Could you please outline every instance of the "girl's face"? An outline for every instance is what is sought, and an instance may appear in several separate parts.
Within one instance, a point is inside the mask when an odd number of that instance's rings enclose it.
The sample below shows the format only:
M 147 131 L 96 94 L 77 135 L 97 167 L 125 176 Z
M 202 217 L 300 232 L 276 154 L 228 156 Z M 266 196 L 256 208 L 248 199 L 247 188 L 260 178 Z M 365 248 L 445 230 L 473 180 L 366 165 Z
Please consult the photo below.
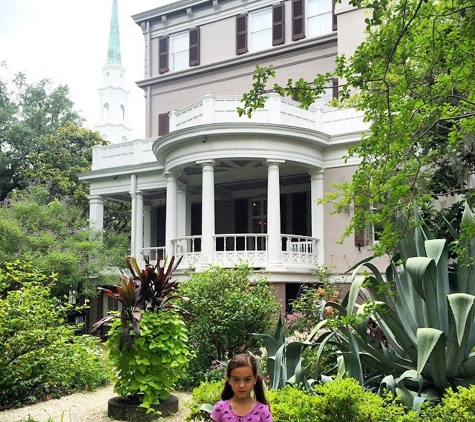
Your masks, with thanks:
M 235 368 L 231 371 L 231 375 L 228 379 L 228 383 L 230 384 L 234 394 L 236 398 L 244 398 L 250 395 L 252 391 L 257 380 L 257 374 L 255 377 L 252 370 L 250 366 L 241 367 Z

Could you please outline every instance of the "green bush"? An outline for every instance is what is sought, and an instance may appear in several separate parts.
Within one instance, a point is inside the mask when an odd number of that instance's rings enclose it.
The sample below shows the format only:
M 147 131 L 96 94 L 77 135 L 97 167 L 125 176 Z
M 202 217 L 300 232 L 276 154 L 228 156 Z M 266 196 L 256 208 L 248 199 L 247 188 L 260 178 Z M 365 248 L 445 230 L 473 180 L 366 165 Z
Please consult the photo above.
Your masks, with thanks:
M 201 410 L 200 409 L 202 405 L 207 404 L 214 405 L 220 398 L 224 385 L 224 381 L 216 381 L 212 382 L 202 382 L 199 387 L 193 389 L 190 402 L 186 405 L 191 409 L 184 420 L 188 421 L 211 421 L 209 413 Z
M 75 336 L 74 328 L 64 325 L 69 304 L 60 302 L 51 295 L 50 288 L 45 286 L 54 283 L 54 277 L 48 277 L 24 263 L 16 263 L 6 264 L 6 270 L 0 270 L 0 342 L 2 349 L 0 356 L 0 407 L 30 403 L 50 397 L 57 397 L 71 392 L 78 388 L 93 388 L 106 382 L 110 376 L 103 363 L 102 352 L 97 340 L 89 336 Z
M 176 381 L 186 373 L 190 353 L 187 347 L 187 331 L 182 318 L 176 311 L 170 310 L 166 312 L 142 312 L 140 326 L 140 336 L 134 339 L 130 347 L 119 348 L 120 339 L 123 334 L 122 320 L 118 318 L 113 320 L 106 345 L 108 346 L 110 359 L 117 371 L 114 389 L 121 397 L 139 398 L 140 406 L 147 409 L 169 396 L 169 392 Z
M 181 305 L 192 314 L 188 324 L 190 342 L 196 353 L 196 358 L 192 359 L 187 376 L 188 386 L 197 386 L 204 378 L 204 374 L 212 364 L 214 360 L 226 361 L 235 354 L 255 346 L 257 341 L 250 333 L 257 332 L 266 332 L 272 328 L 279 305 L 270 290 L 267 280 L 263 277 L 258 277 L 256 281 L 249 281 L 253 271 L 249 266 L 242 264 L 233 269 L 213 267 L 204 272 L 194 273 L 186 280 L 180 283 L 179 290 L 180 295 L 191 299 Z
M 458 390 L 447 390 L 440 404 L 436 406 L 425 405 L 422 410 L 421 415 L 424 421 L 431 422 L 475 422 L 475 385 L 473 385 L 468 388 L 463 387 L 459 387 Z

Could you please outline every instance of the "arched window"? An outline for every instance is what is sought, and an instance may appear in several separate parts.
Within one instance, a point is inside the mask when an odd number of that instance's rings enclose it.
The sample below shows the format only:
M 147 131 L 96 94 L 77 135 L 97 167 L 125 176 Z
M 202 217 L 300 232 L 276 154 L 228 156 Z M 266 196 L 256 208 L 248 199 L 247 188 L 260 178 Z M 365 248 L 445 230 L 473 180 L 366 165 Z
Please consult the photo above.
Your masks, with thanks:
M 122 104 L 120 107 L 122 118 L 122 120 L 125 120 L 125 108 Z
M 103 107 L 103 116 L 106 120 L 109 116 L 109 104 L 107 103 L 105 103 Z

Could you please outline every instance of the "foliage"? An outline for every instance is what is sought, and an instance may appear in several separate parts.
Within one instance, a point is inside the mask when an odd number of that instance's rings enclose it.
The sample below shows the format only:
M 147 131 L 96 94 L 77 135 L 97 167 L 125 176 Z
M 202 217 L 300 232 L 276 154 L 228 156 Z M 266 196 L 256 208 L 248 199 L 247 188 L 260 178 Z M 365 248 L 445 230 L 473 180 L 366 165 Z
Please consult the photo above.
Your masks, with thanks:
M 350 378 L 344 379 L 338 378 L 334 382 L 315 385 L 311 391 L 304 390 L 295 385 L 288 385 L 278 390 L 270 390 L 266 392 L 266 397 L 270 403 L 273 421 L 278 422 L 290 421 L 295 422 L 332 422 L 336 420 L 359 422 L 408 422 L 418 420 L 418 417 L 414 411 L 406 412 L 405 408 L 390 395 L 383 398 L 364 390 L 355 380 Z M 209 421 L 209 414 L 201 410 L 206 403 L 215 403 L 219 398 L 223 383 L 202 383 L 199 387 L 193 390 L 189 413 L 186 418 L 187 421 Z
M 104 368 L 100 346 L 96 339 L 86 336 L 75 336 L 73 326 L 64 325 L 70 306 L 67 302 L 60 302 L 51 294 L 50 287 L 55 281 L 55 276 L 42 273 L 27 263 L 17 262 L 5 264 L 6 269 L 0 269 L 0 341 L 2 348 L 0 355 L 0 407 L 21 404 L 43 399 L 49 395 L 60 395 L 73 391 L 78 388 L 93 388 L 104 383 L 110 375 Z
M 441 403 L 436 406 L 424 406 L 421 411 L 421 415 L 424 420 L 434 422 L 471 422 L 474 420 L 475 410 L 475 386 L 471 385 L 469 388 L 461 387 L 456 390 L 447 390 L 441 401 Z
M 95 284 L 98 274 L 109 266 L 109 256 L 115 253 L 115 248 L 101 242 L 101 238 L 89 230 L 87 220 L 81 218 L 81 210 L 57 200 L 49 201 L 47 191 L 41 186 L 30 187 L 30 192 L 19 192 L 0 205 L 0 266 L 5 262 L 18 259 L 27 262 L 34 262 L 37 269 L 44 273 L 57 273 L 57 282 L 51 286 L 53 294 L 59 297 L 68 294 L 68 290 L 80 291 L 82 295 L 89 297 L 95 294 Z
M 281 316 L 279 318 L 276 329 L 272 335 L 266 334 L 254 333 L 254 336 L 263 340 L 267 352 L 266 365 L 267 374 L 269 375 L 271 387 L 275 389 L 283 388 L 287 384 L 304 384 L 308 389 L 309 383 L 306 376 L 308 371 L 302 367 L 302 350 L 307 347 L 313 344 L 309 342 L 293 341 L 287 342 L 284 333 L 284 326 Z
M 134 332 L 130 334 L 136 337 L 130 349 L 122 349 L 118 347 L 123 333 L 122 324 L 118 318 L 113 321 L 106 344 L 108 348 L 111 361 L 117 370 L 116 381 L 114 385 L 114 391 L 122 397 L 128 397 L 132 400 L 138 400 L 141 407 L 149 409 L 160 400 L 166 398 L 174 383 L 181 377 L 185 375 L 190 354 L 187 345 L 187 330 L 183 320 L 176 310 L 171 310 L 167 312 L 142 312 L 140 336 L 136 336 Z
M 419 406 L 424 399 L 433 399 L 441 396 L 448 387 L 469 386 L 475 382 L 475 355 L 473 351 L 475 344 L 475 286 L 473 282 L 475 239 L 473 234 L 468 238 L 458 237 L 460 249 L 466 252 L 457 256 L 457 272 L 448 273 L 448 245 L 444 239 L 434 239 L 427 227 L 420 221 L 413 236 L 407 230 L 401 243 L 399 260 L 393 262 L 386 272 L 386 279 L 371 262 L 363 264 L 373 273 L 356 277 L 342 306 L 339 306 L 338 327 L 335 331 L 316 334 L 328 321 L 321 322 L 309 339 L 316 337 L 322 348 L 330 340 L 339 344 L 342 350 L 340 362 L 343 370 L 363 383 L 363 364 L 384 376 L 380 387 L 394 391 L 407 406 Z M 467 205 L 462 218 L 461 227 L 474 225 L 474 217 Z M 406 219 L 401 216 L 398 224 L 407 228 Z
M 100 286 L 98 290 L 121 303 L 122 307 L 120 317 L 123 330 L 118 345 L 120 351 L 126 343 L 129 351 L 132 347 L 133 340 L 140 336 L 140 327 L 143 311 L 156 312 L 175 310 L 183 313 L 187 312 L 172 302 L 178 299 L 185 300 L 187 299 L 176 294 L 179 282 L 171 280 L 171 274 L 180 264 L 181 258 L 176 261 L 173 255 L 166 269 L 166 261 L 162 267 L 159 262 L 154 266 L 147 263 L 144 270 L 140 270 L 134 256 L 125 258 L 130 275 L 121 274 L 120 278 L 121 286 L 115 286 L 114 291 Z M 90 332 L 95 332 L 99 327 L 117 317 L 115 313 L 104 317 L 93 325 Z
M 23 173 L 23 177 L 31 184 L 41 184 L 47 187 L 49 202 L 55 199 L 62 200 L 67 199 L 72 205 L 82 208 L 82 217 L 87 217 L 89 213 L 89 202 L 87 197 L 89 193 L 89 183 L 78 180 L 78 174 L 91 170 L 92 156 L 92 147 L 96 145 L 103 145 L 107 144 L 97 132 L 82 128 L 70 122 L 66 122 L 63 126 L 59 127 L 55 133 L 43 135 L 37 139 L 35 150 L 30 152 L 28 156 L 28 166 Z
M 302 285 L 296 299 L 291 302 L 292 309 L 292 313 L 286 315 L 285 330 L 287 335 L 291 335 L 295 332 L 303 333 L 307 333 L 324 318 L 334 315 L 336 311 L 331 307 L 324 305 L 329 301 L 338 303 L 340 294 L 337 284 L 331 282 L 331 272 L 328 265 L 322 265 L 316 267 L 315 276 L 319 282 L 315 283 Z
M 222 380 L 220 381 L 208 381 L 200 383 L 198 387 L 194 388 L 191 394 L 191 400 L 187 405 L 190 410 L 185 419 L 185 421 L 211 421 L 209 412 L 203 411 L 202 406 L 208 404 L 213 404 L 220 400 L 224 384 Z
M 265 86 L 276 71 L 271 67 L 256 67 L 253 88 L 244 96 L 240 114 L 250 114 L 263 105 L 263 96 L 271 90 L 294 98 L 297 94 L 303 108 L 312 104 L 332 77 L 338 77 L 341 82 L 339 97 L 341 106 L 348 104 L 364 111 L 366 120 L 372 125 L 359 143 L 349 149 L 347 159 L 358 159 L 360 163 L 351 181 L 337 185 L 337 192 L 327 194 L 325 201 L 333 202 L 335 212 L 342 212 L 354 206 L 354 214 L 345 234 L 358 233 L 368 225 L 382 228 L 376 252 L 392 254 L 398 242 L 395 215 L 398 210 L 408 211 L 416 199 L 420 205 L 428 205 L 435 198 L 448 198 L 463 194 L 469 189 L 468 176 L 475 167 L 473 148 L 475 90 L 473 80 L 473 67 L 475 44 L 475 9 L 471 0 L 442 1 L 408 0 L 403 2 L 359 0 L 350 0 L 351 5 L 366 9 L 367 32 L 365 41 L 358 47 L 351 58 L 341 56 L 336 59 L 336 69 L 333 74 L 317 75 L 313 81 L 289 80 L 286 86 Z
M 223 382 L 226 377 L 227 364 L 226 362 L 222 362 L 215 360 L 213 360 L 210 367 L 207 369 L 204 375 L 207 382 L 219 381 Z
M 189 377 L 191 382 L 197 386 L 203 379 L 203 375 L 213 360 L 227 361 L 235 354 L 250 348 L 257 343 L 250 333 L 265 331 L 270 327 L 278 309 L 278 305 L 265 278 L 258 276 L 255 282 L 249 281 L 253 271 L 247 264 L 242 264 L 232 269 L 228 269 L 217 267 L 211 267 L 207 271 L 190 274 L 188 279 L 180 282 L 179 291 L 182 296 L 189 298 L 189 302 L 183 303 L 183 307 L 191 314 L 188 324 L 190 341 L 196 352 L 196 357 L 190 363 Z
M 11 191 L 27 187 L 31 181 L 24 171 L 30 167 L 29 156 L 41 149 L 39 141 L 42 136 L 54 135 L 58 129 L 68 123 L 80 126 L 82 121 L 78 113 L 74 109 L 74 105 L 69 96 L 69 88 L 64 85 L 54 86 L 50 80 L 44 79 L 34 83 L 28 83 L 25 74 L 20 73 L 15 76 L 12 85 L 0 79 L 0 136 L 0 200 L 4 199 Z
M 122 303 L 122 312 L 108 315 L 92 326 L 91 333 L 108 321 L 112 323 L 107 344 L 110 358 L 117 371 L 114 389 L 121 397 L 130 399 L 149 411 L 153 411 L 153 406 L 169 395 L 169 391 L 175 382 L 186 374 L 188 362 L 191 355 L 187 345 L 187 329 L 181 315 L 186 312 L 173 301 L 186 299 L 177 294 L 177 282 L 171 280 L 172 273 L 180 263 L 181 259 L 176 260 L 173 255 L 167 267 L 167 261 L 161 266 L 159 261 L 155 266 L 147 264 L 141 271 L 135 258 L 127 257 L 126 262 L 130 275 L 120 275 L 121 284 L 113 289 L 99 288 L 106 295 Z

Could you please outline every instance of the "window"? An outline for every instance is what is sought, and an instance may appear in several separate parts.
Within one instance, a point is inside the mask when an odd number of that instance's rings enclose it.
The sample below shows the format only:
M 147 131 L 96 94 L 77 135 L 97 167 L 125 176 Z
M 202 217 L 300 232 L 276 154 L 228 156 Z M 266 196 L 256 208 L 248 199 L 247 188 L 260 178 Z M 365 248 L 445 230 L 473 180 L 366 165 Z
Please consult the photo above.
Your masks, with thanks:
M 237 16 L 236 21 L 236 53 L 239 55 L 248 52 L 255 52 L 265 50 L 284 43 L 285 27 L 284 2 L 270 7 L 262 9 L 245 14 Z
M 263 9 L 256 12 L 249 13 L 249 52 L 254 52 L 272 48 L 272 11 L 271 7 L 266 9 Z
M 159 38 L 159 73 L 162 74 L 170 71 L 177 71 L 186 69 L 192 66 L 196 66 L 200 64 L 200 33 L 199 28 L 193 28 L 188 31 L 175 34 L 168 36 L 163 36 Z
M 323 96 L 315 101 L 315 106 L 319 108 L 321 108 L 326 107 L 329 102 L 333 99 L 337 99 L 338 97 L 338 78 L 333 78 L 332 80 L 328 82 L 328 87 L 327 87 Z
M 336 17 L 334 13 L 334 4 L 333 0 L 292 0 L 292 40 L 298 40 L 304 38 L 312 38 L 321 36 L 332 32 L 337 29 Z
M 125 109 L 124 105 L 120 105 L 121 119 L 124 120 L 125 120 Z

